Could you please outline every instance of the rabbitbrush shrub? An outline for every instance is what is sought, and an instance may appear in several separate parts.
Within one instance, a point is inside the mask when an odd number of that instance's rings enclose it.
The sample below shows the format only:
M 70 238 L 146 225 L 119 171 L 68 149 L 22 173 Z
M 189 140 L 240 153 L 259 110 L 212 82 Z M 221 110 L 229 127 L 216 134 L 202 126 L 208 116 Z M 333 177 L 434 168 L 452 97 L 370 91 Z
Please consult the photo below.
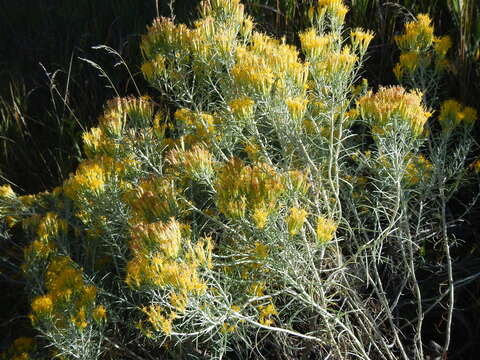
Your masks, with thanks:
M 366 81 L 357 84 L 362 63 L 373 33 L 359 29 L 345 32 L 344 21 L 348 8 L 339 0 L 322 0 L 308 12 L 312 26 L 299 34 L 301 49 L 257 31 L 238 0 L 208 0 L 201 3 L 201 17 L 190 28 L 166 18 L 156 19 L 142 39 L 143 75 L 161 94 L 161 103 L 147 97 L 114 99 L 107 103 L 98 126 L 83 135 L 85 159 L 65 183 L 48 193 L 19 197 L 6 185 L 1 190 L 1 216 L 9 227 L 22 229 L 26 240 L 23 270 L 31 303 L 30 320 L 49 356 L 70 359 L 238 358 L 425 359 L 427 339 L 423 338 L 424 318 L 431 305 L 446 304 L 443 351 L 448 350 L 454 299 L 451 248 L 453 241 L 447 230 L 455 220 L 446 216 L 446 205 L 467 177 L 466 163 L 472 142 L 469 133 L 477 114 L 450 99 L 434 117 L 425 93 L 439 73 L 421 58 L 430 51 L 437 51 L 439 64 L 445 64 L 447 40 L 436 40 L 426 15 L 406 27 L 407 34 L 397 40 L 403 52 L 395 73 L 410 89 L 395 86 L 369 91 Z M 437 292 L 439 283 L 424 287 L 418 273 L 440 268 L 448 274 L 448 283 Z

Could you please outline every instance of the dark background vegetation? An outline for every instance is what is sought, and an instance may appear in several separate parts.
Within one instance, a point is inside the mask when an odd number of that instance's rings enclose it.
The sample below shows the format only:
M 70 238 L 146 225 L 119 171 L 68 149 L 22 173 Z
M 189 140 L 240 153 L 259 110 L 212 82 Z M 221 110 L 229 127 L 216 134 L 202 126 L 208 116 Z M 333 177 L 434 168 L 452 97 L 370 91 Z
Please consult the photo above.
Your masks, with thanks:
M 141 93 L 155 95 L 147 86 L 139 72 L 140 62 L 139 41 L 147 26 L 157 15 L 170 16 L 167 0 L 0 0 L 0 183 L 10 183 L 17 193 L 24 194 L 48 190 L 60 184 L 75 168 L 81 155 L 81 132 L 95 124 L 106 100 L 115 96 L 116 92 L 122 96 L 137 94 L 135 82 Z M 353 28 L 359 26 L 373 30 L 376 34 L 363 75 L 374 86 L 396 83 L 391 69 L 399 57 L 392 37 L 400 32 L 405 21 L 412 20 L 414 15 L 427 11 L 434 20 L 436 35 L 450 35 L 455 43 L 450 52 L 455 70 L 447 76 L 442 85 L 444 99 L 452 97 L 480 111 L 480 2 L 476 0 L 463 0 L 467 6 L 463 10 L 457 6 L 461 0 L 346 0 L 351 9 L 347 19 L 348 26 Z M 477 232 L 480 222 L 478 206 L 459 228 L 452 229 L 453 234 L 465 241 L 456 249 L 456 278 L 472 278 L 457 290 L 458 308 L 455 314 L 451 359 L 477 359 L 476 343 L 480 337 L 480 290 L 476 274 L 480 274 L 480 237 Z M 21 247 L 0 245 L 0 284 L 2 291 L 0 298 L 0 352 L 13 338 L 30 333 L 27 317 L 28 304 L 21 300 L 22 282 L 18 269 L 22 255 Z M 305 14 L 313 0 L 244 0 L 247 11 L 255 17 L 261 30 L 280 36 L 285 36 L 289 42 L 298 43 L 297 32 L 308 26 Z M 198 0 L 176 0 L 174 6 L 177 22 L 188 22 L 195 17 Z M 470 202 L 478 183 L 465 186 L 451 206 L 452 213 L 461 211 L 462 204 Z M 442 327 L 442 310 L 440 306 L 427 321 L 430 327 L 426 329 L 433 339 Z M 117 66 L 119 58 L 101 49 L 92 49 L 97 45 L 106 45 L 117 51 L 129 66 L 133 79 L 123 65 Z M 109 79 L 100 76 L 101 71 L 81 58 L 94 62 L 105 71 Z M 474 129 L 477 140 L 479 123 Z M 110 80 L 115 90 L 109 84 Z

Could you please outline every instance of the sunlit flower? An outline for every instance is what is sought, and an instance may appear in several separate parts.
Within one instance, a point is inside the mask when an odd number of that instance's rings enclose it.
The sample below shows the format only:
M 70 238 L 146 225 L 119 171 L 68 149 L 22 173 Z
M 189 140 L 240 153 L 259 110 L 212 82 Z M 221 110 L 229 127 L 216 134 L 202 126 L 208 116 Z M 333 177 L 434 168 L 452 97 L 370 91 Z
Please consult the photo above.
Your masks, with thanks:
M 332 240 L 335 234 L 337 227 L 337 226 L 336 222 L 330 219 L 320 216 L 317 220 L 316 230 L 317 240 L 321 243 L 326 243 Z
M 423 107 L 421 94 L 415 91 L 406 92 L 402 87 L 396 86 L 392 87 L 382 87 L 374 95 L 371 91 L 357 101 L 357 107 L 363 118 L 370 121 L 372 125 L 372 129 L 377 128 L 376 134 L 380 134 L 388 127 L 392 126 L 394 121 L 399 121 L 407 124 L 410 128 L 415 136 L 420 136 L 423 132 L 424 125 L 428 118 L 431 114 Z
M 289 216 L 287 218 L 287 222 L 288 230 L 290 235 L 296 235 L 302 228 L 306 218 L 308 214 L 308 212 L 303 209 L 293 208 L 292 209 L 291 207 Z

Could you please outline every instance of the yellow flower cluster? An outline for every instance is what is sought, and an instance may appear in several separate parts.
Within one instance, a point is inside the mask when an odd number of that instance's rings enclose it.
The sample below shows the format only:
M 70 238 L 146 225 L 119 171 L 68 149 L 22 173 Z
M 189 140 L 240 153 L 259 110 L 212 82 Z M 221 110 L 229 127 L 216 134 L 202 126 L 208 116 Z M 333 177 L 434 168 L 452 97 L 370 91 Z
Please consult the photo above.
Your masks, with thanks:
M 142 37 L 140 48 L 144 58 L 149 59 L 156 57 L 157 53 L 157 49 L 162 48 L 165 52 L 165 54 L 173 54 L 179 49 L 188 48 L 191 37 L 191 32 L 184 24 L 176 25 L 173 22 L 170 18 L 161 17 L 154 20 L 153 24 L 151 26 L 147 27 L 148 33 Z
M 333 51 L 326 54 L 324 60 L 320 62 L 315 62 L 312 66 L 312 70 L 316 77 L 323 78 L 330 82 L 337 78 L 343 74 L 350 74 L 358 60 L 358 57 L 351 50 L 350 46 L 346 46 L 340 51 Z
M 50 296 L 40 296 L 35 298 L 32 302 L 31 306 L 34 313 L 39 315 L 40 316 L 51 313 L 53 309 L 53 304 L 52 300 Z
M 308 177 L 309 177 L 309 171 L 291 170 L 286 172 L 283 178 L 283 181 L 286 189 L 293 195 L 297 196 L 302 196 L 306 195 L 310 185 Z
M 199 142 L 203 142 L 207 143 L 211 142 L 211 138 L 215 133 L 215 128 L 217 120 L 213 115 L 201 112 L 195 112 L 185 108 L 181 108 L 175 112 L 174 117 L 180 129 L 186 130 L 186 134 L 183 138 L 185 143 L 191 145 Z
M 452 41 L 450 37 L 448 36 L 443 36 L 441 37 L 435 37 L 434 40 L 434 49 L 435 53 L 438 57 L 443 58 L 447 55 L 448 50 L 452 47 Z
M 158 54 L 150 61 L 144 62 L 141 67 L 141 71 L 146 79 L 149 81 L 154 81 L 162 75 L 166 69 L 166 61 L 164 55 Z
M 412 186 L 416 185 L 422 181 L 428 181 L 431 177 L 433 170 L 433 164 L 422 154 L 420 154 L 415 156 L 411 156 L 408 158 L 408 162 L 406 166 L 405 178 L 404 178 L 407 184 Z
M 357 28 L 350 32 L 350 38 L 352 46 L 354 50 L 358 49 L 360 53 L 361 54 L 365 54 L 368 48 L 368 47 L 374 36 L 373 32 L 369 30 L 365 31 L 361 28 Z
M 203 267 L 211 268 L 211 254 L 213 247 L 211 238 L 203 238 L 198 240 L 194 246 L 190 242 L 190 229 L 173 218 L 166 223 L 159 222 L 151 223 L 142 223 L 132 226 L 130 248 L 134 258 L 127 265 L 126 283 L 133 288 L 145 287 L 152 287 L 174 289 L 179 291 L 185 295 L 190 294 L 202 294 L 206 289 L 206 285 L 200 278 L 199 269 Z
M 214 172 L 213 167 L 213 156 L 204 146 L 194 145 L 191 149 L 187 151 L 177 148 L 174 149 L 169 152 L 166 157 L 167 161 L 170 166 L 169 171 L 174 177 L 181 178 L 191 179 L 199 181 L 204 180 L 208 180 L 213 177 Z
M 426 69 L 432 63 L 432 55 L 435 55 L 435 71 L 442 72 L 445 67 L 449 67 L 449 63 L 446 59 L 447 52 L 452 45 L 452 42 L 449 36 L 437 37 L 434 36 L 434 29 L 429 16 L 425 14 L 419 14 L 416 20 L 405 24 L 404 33 L 394 38 L 401 51 L 400 60 L 395 66 L 393 71 L 398 80 L 402 79 L 404 75 L 411 77 L 420 69 Z
M 178 190 L 173 179 L 166 176 L 154 177 L 143 181 L 134 189 L 125 194 L 124 199 L 131 208 L 133 216 L 130 223 L 134 224 L 146 222 L 167 221 L 171 216 L 176 217 L 185 212 L 185 205 L 179 201 L 179 195 Z
M 301 90 L 305 87 L 308 76 L 308 64 L 302 64 L 299 60 L 296 48 L 262 34 L 254 32 L 252 36 L 252 41 L 247 47 L 243 46 L 237 47 L 235 56 L 236 62 L 231 71 L 235 86 L 240 87 L 244 92 L 263 95 L 267 95 L 271 93 L 274 83 L 278 92 L 283 92 L 287 83 L 291 83 Z
M 172 259 L 168 259 L 162 254 L 158 253 L 147 256 L 136 256 L 128 263 L 127 270 L 126 283 L 133 288 L 142 288 L 174 289 L 189 294 L 201 295 L 206 291 L 207 287 L 206 283 L 201 280 L 198 271 L 198 264 L 194 263 L 180 262 Z
M 238 25 L 242 23 L 244 19 L 244 6 L 240 2 L 240 0 L 210 0 L 206 1 L 202 1 L 200 8 L 200 12 L 203 17 L 212 16 L 215 20 L 234 25 Z
M 445 132 L 451 131 L 459 125 L 463 124 L 468 127 L 472 127 L 478 117 L 477 111 L 474 108 L 462 105 L 458 102 L 450 99 L 443 102 L 441 106 L 439 115 L 438 120 L 442 128 Z
M 16 199 L 16 195 L 9 184 L 5 184 L 7 185 L 2 185 L 0 188 L 0 198 L 5 199 Z
M 321 35 L 317 35 L 315 28 L 311 28 L 299 34 L 302 49 L 308 59 L 312 61 L 317 61 L 323 59 L 325 55 L 333 51 L 333 48 L 335 44 L 335 36 L 332 34 Z
M 296 122 L 300 122 L 303 118 L 305 114 L 305 112 L 307 108 L 308 100 L 305 98 L 301 97 L 298 97 L 294 98 L 287 98 L 285 101 L 286 104 L 291 117 Z
M 337 229 L 337 225 L 336 222 L 331 219 L 321 216 L 317 218 L 316 231 L 317 240 L 321 243 L 326 243 L 332 240 L 334 236 Z
M 44 217 L 34 217 L 29 220 L 24 220 L 23 224 L 26 229 L 28 227 L 36 229 L 37 238 L 29 245 L 24 249 L 24 253 L 26 262 L 28 264 L 36 258 L 46 259 L 50 254 L 55 253 L 57 237 L 66 235 L 68 231 L 68 224 L 64 219 L 60 219 L 56 213 L 52 212 L 48 212 Z
M 405 24 L 404 29 L 404 33 L 395 37 L 395 41 L 400 49 L 403 51 L 410 51 L 414 50 L 419 51 L 427 51 L 434 41 L 434 29 L 428 14 L 418 14 L 416 20 Z
M 117 138 L 122 136 L 126 127 L 142 128 L 151 124 L 153 113 L 153 104 L 148 96 L 138 98 L 133 97 L 125 98 L 115 98 L 107 102 L 107 105 L 103 115 L 99 119 L 100 128 L 109 137 Z
M 134 157 L 127 157 L 123 159 L 117 159 L 107 156 L 98 156 L 93 158 L 82 161 L 79 165 L 74 175 L 70 175 L 70 177 L 63 185 L 63 191 L 65 195 L 79 204 L 86 202 L 91 204 L 94 198 L 98 197 L 104 193 L 108 185 L 115 182 L 117 186 L 123 189 L 128 188 L 128 184 L 124 179 L 130 172 L 135 171 L 140 164 Z
M 259 323 L 266 326 L 271 326 L 274 322 L 275 321 L 271 318 L 274 316 L 278 315 L 278 311 L 273 303 L 271 303 L 267 305 L 262 305 L 258 306 L 259 314 Z
M 470 164 L 469 167 L 472 170 L 477 174 L 479 174 L 480 172 L 480 159 L 477 159 L 477 160 Z
M 165 335 L 170 335 L 172 331 L 172 325 L 173 321 L 178 315 L 173 311 L 168 313 L 162 309 L 162 307 L 156 304 L 155 305 L 151 305 L 147 307 L 142 307 L 142 311 L 147 315 L 147 320 L 150 324 L 153 327 L 154 331 L 161 331 Z
M 209 74 L 229 60 L 234 52 L 238 42 L 238 35 L 245 40 L 249 40 L 253 27 L 252 19 L 244 14 L 244 6 L 237 0 L 214 0 L 202 2 L 200 7 L 201 19 L 194 23 L 194 28 L 190 29 L 183 25 L 175 25 L 170 19 L 158 18 L 148 30 L 148 34 L 142 38 L 141 47 L 145 61 L 142 67 L 143 75 L 150 81 L 155 81 L 164 75 L 170 78 L 183 79 L 187 75 L 184 70 L 185 65 L 192 69 L 198 79 L 207 79 Z
M 38 238 L 42 241 L 47 241 L 48 239 L 52 239 L 56 238 L 60 234 L 67 234 L 68 225 L 65 220 L 59 218 L 57 214 L 52 212 L 48 212 L 42 219 L 39 224 L 37 231 Z
M 288 217 L 287 218 L 287 223 L 289 234 L 293 236 L 297 234 L 302 228 L 308 214 L 306 210 L 293 207 L 293 208 L 290 209 L 290 213 Z
M 77 169 L 75 175 L 66 181 L 64 185 L 64 191 L 66 195 L 72 199 L 77 199 L 85 191 L 91 192 L 97 195 L 103 191 L 107 176 L 104 169 L 99 162 L 91 160 L 89 161 L 83 161 Z
M 349 10 L 347 6 L 344 5 L 343 0 L 319 0 L 318 2 L 319 12 L 323 11 L 327 11 L 331 16 L 331 20 L 336 24 L 340 25 L 344 23 L 345 16 Z
M 36 239 L 29 245 L 24 249 L 24 256 L 27 264 L 31 262 L 34 258 L 46 259 L 49 255 L 54 253 L 56 249 L 56 244 L 52 241 L 43 241 Z
M 233 158 L 218 170 L 218 174 L 215 186 L 216 194 L 217 207 L 223 214 L 232 219 L 239 219 L 245 217 L 247 211 L 251 212 L 258 228 L 263 228 L 266 224 L 267 218 L 276 208 L 278 199 L 282 194 L 284 190 L 284 186 L 282 182 L 282 176 L 275 171 L 272 167 L 265 163 L 261 163 L 251 166 L 245 165 L 239 158 Z
M 181 224 L 172 217 L 168 223 L 158 222 L 146 224 L 144 223 L 140 223 L 132 228 L 131 235 L 130 250 L 136 255 L 147 255 L 152 252 L 160 252 L 167 258 L 176 258 L 180 251 L 182 244 L 182 239 Z
M 244 48 L 238 48 L 236 55 L 237 61 L 231 72 L 233 78 L 236 85 L 239 86 L 248 93 L 258 93 L 264 95 L 268 95 L 271 91 L 275 78 L 275 73 L 268 65 L 264 58 L 259 55 L 247 50 Z
M 371 91 L 357 101 L 357 108 L 364 119 L 370 122 L 373 130 L 378 134 L 382 134 L 389 127 L 404 123 L 410 128 L 414 136 L 419 136 L 423 133 L 424 125 L 427 120 L 431 115 L 424 107 L 422 103 L 422 95 L 415 91 L 406 91 L 402 87 L 396 86 L 390 87 L 381 87 L 375 95 Z
M 98 128 L 93 128 L 88 132 L 84 132 L 82 136 L 83 140 L 83 147 L 84 151 L 88 158 L 92 158 L 98 155 L 108 155 L 114 153 L 116 146 L 115 142 L 105 135 L 102 129 Z
M 59 328 L 63 328 L 67 327 L 69 323 L 79 330 L 85 329 L 89 324 L 90 318 L 105 320 L 106 315 L 106 311 L 99 311 L 95 306 L 97 291 L 96 287 L 92 285 L 86 285 L 83 279 L 82 271 L 75 267 L 73 261 L 68 257 L 62 256 L 58 256 L 50 262 L 47 268 L 45 279 L 46 294 L 36 297 L 31 303 L 32 313 L 30 317 L 34 325 L 39 321 L 51 321 Z
M 230 109 L 233 114 L 235 118 L 242 122 L 247 121 L 253 116 L 255 103 L 251 98 L 247 97 L 241 97 L 231 101 L 229 104 Z

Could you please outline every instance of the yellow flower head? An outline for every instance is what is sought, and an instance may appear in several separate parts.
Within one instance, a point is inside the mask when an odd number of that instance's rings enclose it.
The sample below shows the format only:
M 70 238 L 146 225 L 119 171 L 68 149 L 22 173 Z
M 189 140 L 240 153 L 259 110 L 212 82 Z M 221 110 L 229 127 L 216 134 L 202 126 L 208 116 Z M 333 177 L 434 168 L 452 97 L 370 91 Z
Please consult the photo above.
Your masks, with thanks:
M 272 317 L 278 315 L 278 314 L 277 310 L 274 304 L 271 303 L 266 306 L 262 305 L 258 306 L 259 312 L 259 323 L 263 325 L 269 326 L 273 324 L 274 320 L 273 321 Z
M 404 30 L 403 34 L 395 37 L 395 41 L 400 49 L 403 51 L 426 51 L 432 44 L 434 40 L 434 30 L 430 17 L 426 14 L 418 14 L 416 20 L 405 24 Z
M 324 57 L 327 54 L 332 51 L 333 45 L 335 44 L 335 40 L 334 36 L 330 34 L 326 35 L 319 36 L 314 28 L 310 28 L 304 32 L 299 34 L 302 49 L 305 54 L 308 58 L 317 59 Z
M 243 97 L 232 100 L 229 104 L 229 106 L 236 119 L 243 120 L 248 119 L 252 117 L 254 111 L 254 107 L 255 103 L 251 98 L 247 97 Z
M 331 219 L 326 218 L 322 216 L 320 216 L 317 220 L 316 230 L 317 240 L 321 243 L 326 243 L 332 240 L 335 234 L 337 228 L 337 224 Z
M 50 296 L 48 295 L 42 295 L 44 296 L 39 296 L 34 299 L 31 304 L 32 312 L 39 316 L 45 315 L 51 313 L 53 309 L 53 302 Z
M 447 35 L 448 36 L 436 37 L 434 40 L 434 50 L 437 57 L 441 57 L 441 58 L 445 57 L 448 51 L 451 47 L 452 46 L 452 42 L 451 38 Z
M 440 109 L 440 114 L 438 120 L 443 130 L 443 131 L 447 132 L 452 130 L 457 127 L 460 123 L 464 122 L 468 125 L 473 124 L 476 119 L 476 113 L 475 109 L 469 108 L 464 108 L 460 103 L 452 99 L 450 99 L 443 102 Z
M 297 97 L 295 98 L 289 98 L 285 100 L 289 113 L 293 120 L 297 122 L 302 120 L 304 116 L 307 107 L 308 101 L 306 98 Z
M 15 199 L 16 197 L 16 195 L 9 184 L 7 184 L 0 187 L 0 198 L 9 199 Z
M 177 148 L 170 151 L 167 155 L 167 160 L 171 167 L 171 170 L 174 176 L 191 179 L 199 181 L 212 178 L 214 172 L 213 167 L 213 156 L 204 146 L 194 145 L 190 150 L 186 151 Z
M 415 136 L 420 136 L 423 132 L 424 125 L 428 118 L 431 114 L 423 107 L 421 93 L 414 91 L 407 92 L 402 87 L 396 86 L 391 87 L 381 87 L 375 95 L 371 91 L 357 101 L 357 107 L 362 117 L 370 122 L 373 128 L 378 129 L 377 134 L 383 133 L 386 127 L 392 126 L 392 122 L 396 119 L 407 124 L 410 128 Z
M 359 28 L 358 28 L 353 31 L 352 30 L 350 34 L 350 38 L 352 45 L 353 49 L 359 49 L 360 54 L 364 54 L 366 51 L 370 43 L 374 36 L 373 32 L 369 30 L 365 31 Z
M 106 314 L 107 312 L 105 306 L 101 305 L 99 305 L 93 309 L 92 314 L 93 319 L 98 322 L 102 322 L 106 320 Z
M 293 236 L 297 234 L 301 229 L 302 228 L 306 218 L 308 214 L 308 212 L 303 209 L 299 209 L 294 207 L 290 209 L 290 213 L 288 217 L 287 218 L 287 223 L 289 234 Z

